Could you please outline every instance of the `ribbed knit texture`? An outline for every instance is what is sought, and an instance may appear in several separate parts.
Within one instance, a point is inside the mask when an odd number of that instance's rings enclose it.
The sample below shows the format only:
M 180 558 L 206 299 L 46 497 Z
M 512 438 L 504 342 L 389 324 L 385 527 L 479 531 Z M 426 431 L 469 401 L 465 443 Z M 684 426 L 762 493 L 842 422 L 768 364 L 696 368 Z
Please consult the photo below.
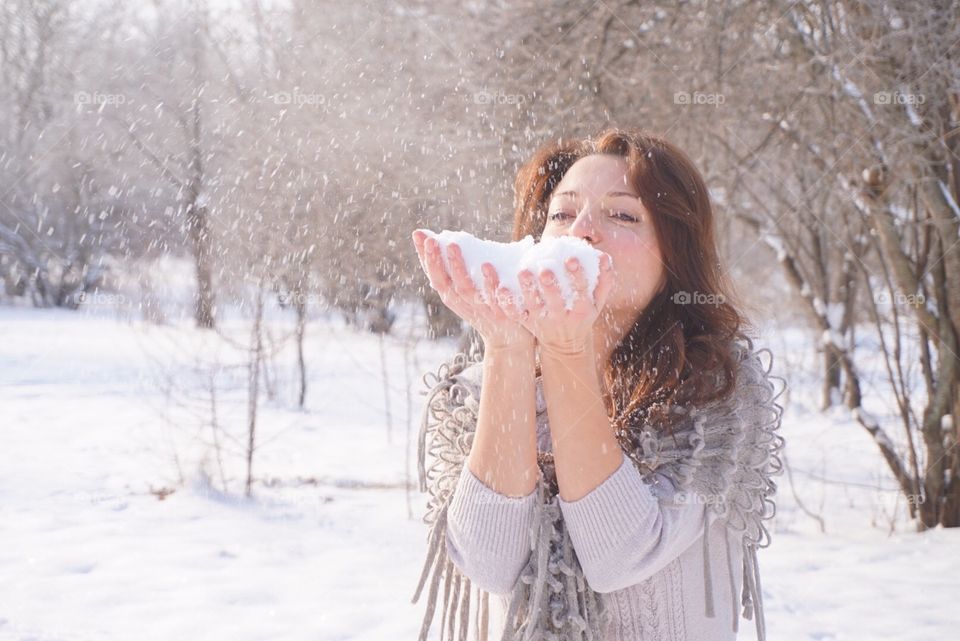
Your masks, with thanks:
M 499 494 L 484 484 L 464 464 L 450 503 L 445 544 L 449 559 L 479 587 L 493 594 L 505 595 L 510 593 L 530 555 L 531 545 L 530 534 L 535 514 L 536 489 L 525 497 L 511 497 Z
M 487 486 L 473 474 L 468 465 L 464 465 L 450 504 L 449 523 L 455 530 L 457 540 L 470 543 L 471 547 L 478 550 L 503 554 L 511 558 L 529 551 L 529 533 L 534 517 L 535 490 L 525 497 L 511 497 L 500 494 Z
M 704 505 L 677 500 L 668 480 L 662 485 L 648 485 L 625 453 L 618 469 L 585 496 L 569 503 L 557 497 L 578 558 L 592 587 L 601 593 L 616 622 L 602 641 L 733 641 L 737 635 L 733 629 L 735 612 L 723 611 L 714 620 L 702 617 L 702 594 L 683 581 L 682 576 L 697 577 L 703 564 L 702 545 L 694 545 L 703 534 Z M 513 589 L 531 553 L 530 531 L 535 515 L 535 492 L 520 498 L 502 495 L 485 485 L 464 464 L 450 506 L 447 547 L 450 558 L 477 585 L 495 595 L 508 595 Z M 718 571 L 728 569 L 722 528 L 711 528 L 710 537 L 717 537 L 710 554 L 712 564 Z M 734 598 L 741 584 L 739 575 L 729 575 L 718 588 L 718 596 L 726 602 Z M 503 600 L 492 600 L 494 621 L 501 625 L 505 612 Z M 492 641 L 500 634 L 497 628 Z
M 653 510 L 657 509 L 656 500 L 645 487 L 639 472 L 624 453 L 621 464 L 615 472 L 585 496 L 569 503 L 558 497 L 559 502 L 579 559 L 585 565 L 598 562 L 622 551 L 625 543 L 631 543 L 644 528 Z

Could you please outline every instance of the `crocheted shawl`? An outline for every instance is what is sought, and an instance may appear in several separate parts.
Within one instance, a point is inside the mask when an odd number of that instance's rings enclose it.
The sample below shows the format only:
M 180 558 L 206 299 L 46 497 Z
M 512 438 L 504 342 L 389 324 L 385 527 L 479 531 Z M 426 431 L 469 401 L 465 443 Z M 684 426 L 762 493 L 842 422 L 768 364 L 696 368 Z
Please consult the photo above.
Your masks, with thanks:
M 783 408 L 775 401 L 785 390 L 785 380 L 770 374 L 774 356 L 766 349 L 754 351 L 751 339 L 745 338 L 746 343 L 732 343 L 739 365 L 733 394 L 698 407 L 674 409 L 683 415 L 673 427 L 673 435 L 662 435 L 644 425 L 631 426 L 637 448 L 626 453 L 649 484 L 654 472 L 666 475 L 680 491 L 701 497 L 708 509 L 703 533 L 705 604 L 707 617 L 715 617 L 707 533 L 711 523 L 719 519 L 727 524 L 728 560 L 731 536 L 743 546 L 742 615 L 749 621 L 754 615 L 759 641 L 766 639 L 757 552 L 771 543 L 765 521 L 775 516 L 775 482 L 770 478 L 783 472 L 779 453 L 785 442 L 778 433 Z M 419 639 L 425 641 L 434 618 L 441 579 L 443 587 L 440 641 L 466 641 L 471 619 L 470 608 L 471 582 L 446 555 L 445 536 L 450 499 L 471 448 L 477 423 L 480 393 L 476 380 L 459 374 L 480 359 L 462 352 L 422 378 L 427 388 L 418 445 L 419 490 L 430 494 L 424 522 L 429 526 L 427 556 L 412 602 L 417 603 L 429 579 L 428 601 Z M 535 516 L 530 534 L 531 555 L 512 591 L 501 641 L 601 640 L 611 617 L 598 593 L 594 592 L 586 581 L 564 523 L 558 501 L 556 479 L 550 457 L 541 456 Z M 477 638 L 487 641 L 489 621 L 489 594 L 477 587 L 478 611 L 473 618 Z M 733 630 L 738 626 L 737 605 L 734 601 Z M 759 356 L 767 351 L 770 361 L 765 368 Z M 774 380 L 783 383 L 776 393 Z M 538 405 L 542 401 L 538 380 Z

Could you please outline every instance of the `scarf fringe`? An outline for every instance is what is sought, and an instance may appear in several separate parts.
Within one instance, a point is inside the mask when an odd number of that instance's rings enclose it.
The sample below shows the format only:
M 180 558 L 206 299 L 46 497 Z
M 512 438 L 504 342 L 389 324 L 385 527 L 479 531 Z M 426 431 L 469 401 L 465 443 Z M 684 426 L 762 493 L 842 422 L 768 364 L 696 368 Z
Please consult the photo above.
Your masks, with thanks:
M 466 354 L 456 354 L 451 363 L 443 363 L 436 373 L 429 372 L 422 378 L 428 390 L 421 418 L 421 428 L 418 438 L 418 472 L 421 492 L 430 492 L 428 510 L 424 520 L 430 527 L 428 537 L 428 552 L 412 602 L 418 602 L 429 579 L 428 600 L 418 641 L 426 641 L 430 627 L 435 617 L 440 581 L 444 579 L 440 641 L 466 641 L 470 627 L 471 581 L 456 568 L 446 553 L 446 528 L 451 495 L 472 441 L 472 432 L 464 428 L 470 424 L 469 408 L 464 405 L 466 390 L 454 378 L 470 364 Z M 475 624 L 476 639 L 487 641 L 489 624 L 489 609 L 488 594 L 478 588 L 476 592 L 479 603 Z M 427 466 L 428 453 L 433 463 Z
M 662 473 L 674 480 L 679 490 L 703 495 L 708 506 L 703 535 L 705 606 L 708 618 L 716 616 L 708 536 L 711 523 L 721 520 L 726 525 L 725 542 L 732 598 L 733 630 L 738 631 L 738 615 L 729 536 L 739 537 L 743 552 L 741 596 L 742 617 L 755 620 L 759 641 L 766 640 L 757 550 L 770 545 L 770 534 L 765 523 L 776 515 L 773 497 L 778 487 L 772 478 L 784 472 L 780 455 L 785 440 L 778 434 L 783 408 L 777 401 L 787 385 L 783 378 L 771 375 L 773 355 L 767 348 L 755 351 L 749 337 L 745 345 L 737 344 L 740 367 L 734 394 L 701 407 L 678 410 L 685 415 L 670 437 L 661 438 L 650 430 L 640 427 L 639 450 L 627 453 L 642 474 Z M 480 387 L 467 376 L 459 376 L 468 366 L 481 362 L 474 351 L 473 358 L 462 352 L 422 378 L 427 389 L 418 441 L 418 472 L 421 492 L 430 493 L 424 522 L 429 526 L 427 555 L 412 603 L 417 603 L 429 583 L 428 600 L 418 641 L 425 641 L 435 616 L 441 578 L 444 582 L 440 641 L 466 641 L 470 627 L 472 594 L 476 595 L 477 611 L 473 623 L 476 641 L 489 641 L 489 593 L 472 585 L 446 555 L 447 510 L 473 441 L 479 407 Z M 529 534 L 531 554 L 511 594 L 501 641 L 600 641 L 613 621 L 599 594 L 589 587 L 564 524 L 559 504 L 540 476 L 535 518 Z M 766 351 L 770 358 L 765 367 L 760 357 Z M 772 381 L 783 383 L 778 392 Z
M 600 641 L 607 626 L 611 624 L 611 612 L 605 609 L 599 597 L 586 583 L 569 535 L 564 526 L 557 496 L 552 496 L 542 475 L 538 482 L 538 499 L 531 541 L 531 557 L 521 574 L 517 586 L 512 594 L 502 641 Z
M 708 534 L 712 520 L 721 519 L 729 530 L 725 534 L 726 557 L 730 574 L 734 633 L 739 629 L 729 538 L 730 533 L 740 536 L 743 553 L 741 603 L 743 617 L 748 620 L 754 617 L 759 641 L 765 641 L 766 634 L 757 550 L 770 545 L 770 534 L 765 522 L 775 517 L 776 505 L 772 499 L 778 487 L 772 478 L 784 472 L 780 455 L 785 441 L 776 431 L 780 428 L 783 408 L 777 401 L 787 387 L 784 379 L 770 374 L 773 364 L 773 354 L 767 349 L 753 351 L 751 341 L 739 353 L 740 367 L 734 404 L 726 404 L 722 401 L 688 411 L 693 422 L 687 433 L 692 452 L 682 460 L 673 451 L 663 452 L 654 447 L 646 449 L 639 465 L 670 474 L 671 464 L 683 490 L 696 492 L 708 498 L 702 543 L 704 562 L 704 599 L 706 616 L 715 617 Z M 752 415 L 759 408 L 765 415 L 760 424 L 751 429 Z M 770 356 L 765 367 L 760 356 L 764 351 Z M 781 381 L 779 392 L 772 381 Z

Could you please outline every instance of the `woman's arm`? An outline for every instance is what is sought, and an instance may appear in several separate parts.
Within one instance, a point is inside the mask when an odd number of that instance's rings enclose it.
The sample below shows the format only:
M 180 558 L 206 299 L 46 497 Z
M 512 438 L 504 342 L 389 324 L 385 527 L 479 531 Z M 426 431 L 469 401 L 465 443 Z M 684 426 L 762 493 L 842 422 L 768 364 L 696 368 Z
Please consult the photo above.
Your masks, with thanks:
M 536 438 L 534 349 L 532 344 L 506 347 L 488 346 L 484 356 L 477 426 L 472 447 L 451 499 L 446 542 L 448 556 L 460 570 L 482 589 L 495 594 L 507 594 L 511 592 L 531 554 L 530 530 L 533 524 L 536 486 L 539 474 Z
M 520 312 L 509 290 L 501 286 L 494 266 L 488 262 L 482 265 L 485 296 L 481 296 L 468 272 L 459 247 L 452 242 L 447 249 L 450 265 L 449 272 L 441 256 L 439 244 L 419 229 L 412 235 L 421 263 L 445 305 L 477 329 L 486 346 L 476 428 L 473 443 L 452 496 L 448 512 L 446 546 L 449 557 L 477 585 L 491 592 L 505 593 L 511 590 L 530 554 L 530 535 L 538 476 L 535 409 L 535 358 L 533 335 L 519 323 Z
M 655 574 L 679 556 L 705 534 L 706 504 L 688 495 L 677 493 L 667 476 L 656 474 L 657 485 L 647 485 L 631 460 L 621 451 L 622 463 L 612 475 L 584 497 L 574 502 L 558 501 L 586 578 L 593 590 L 602 593 L 608 593 L 641 583 Z
M 609 592 L 642 582 L 677 557 L 704 532 L 705 505 L 671 500 L 672 492 L 658 499 L 620 448 L 603 401 L 594 343 L 594 324 L 612 286 L 612 266 L 608 255 L 601 257 L 601 273 L 594 298 L 586 292 L 586 279 L 574 258 L 566 263 L 578 295 L 573 310 L 566 310 L 555 276 L 548 270 L 541 274 L 542 289 L 536 289 L 532 272 L 521 272 L 520 279 L 526 300 L 533 301 L 529 317 L 531 333 L 539 340 L 544 392 L 547 405 L 561 511 L 585 575 L 594 591 Z
M 572 502 L 586 495 L 614 473 L 622 462 L 622 451 L 615 436 L 603 402 L 594 349 L 589 342 L 564 352 L 542 346 L 540 352 L 544 394 L 548 409 L 552 446 L 560 495 L 563 500 Z
M 538 477 L 535 407 L 535 348 L 532 340 L 506 346 L 488 345 L 485 351 L 483 363 L 483 386 L 479 406 L 477 431 L 468 459 L 468 466 L 475 476 L 494 491 L 511 497 L 523 497 L 533 493 Z
M 586 347 L 566 353 L 541 349 L 545 399 L 548 406 L 555 467 L 560 491 L 559 504 L 585 576 L 592 589 L 604 594 L 643 582 L 677 557 L 704 533 L 705 504 L 672 499 L 676 494 L 666 477 L 658 478 L 662 486 L 655 488 L 663 500 L 658 499 L 617 443 L 603 403 L 593 350 Z

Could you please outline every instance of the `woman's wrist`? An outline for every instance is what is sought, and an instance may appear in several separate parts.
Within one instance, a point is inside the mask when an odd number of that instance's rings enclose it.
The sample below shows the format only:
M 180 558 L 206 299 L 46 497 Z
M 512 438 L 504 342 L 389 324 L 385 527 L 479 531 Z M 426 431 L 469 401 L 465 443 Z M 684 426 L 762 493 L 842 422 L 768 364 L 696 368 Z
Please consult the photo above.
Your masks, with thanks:
M 502 352 L 533 351 L 535 346 L 535 341 L 532 335 L 519 337 L 515 339 L 484 339 L 484 348 L 487 353 L 494 351 Z
M 538 342 L 539 346 L 541 358 L 563 359 L 573 357 L 588 356 L 593 348 L 592 340 L 572 340 L 561 343 L 550 343 Z

